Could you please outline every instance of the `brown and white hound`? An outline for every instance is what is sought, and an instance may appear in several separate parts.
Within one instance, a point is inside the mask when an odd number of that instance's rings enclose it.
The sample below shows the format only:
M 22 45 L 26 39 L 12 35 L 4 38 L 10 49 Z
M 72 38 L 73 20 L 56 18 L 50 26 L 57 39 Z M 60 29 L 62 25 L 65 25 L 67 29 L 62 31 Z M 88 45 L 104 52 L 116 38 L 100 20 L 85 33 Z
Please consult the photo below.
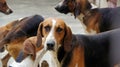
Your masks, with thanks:
M 5 62 L 6 64 L 4 65 L 8 64 L 6 62 L 7 62 L 11 55 L 14 59 L 16 59 L 18 55 L 20 50 L 22 49 L 22 45 L 25 40 L 29 37 L 34 36 L 37 34 L 37 31 L 39 24 L 40 23 L 44 20 L 42 16 L 38 15 L 34 15 L 32 16 L 26 17 L 17 22 L 14 22 L 13 21 L 13 26 L 14 24 L 15 23 L 16 24 L 10 31 L 9 29 L 9 33 L 8 31 L 6 35 L 5 35 L 3 39 L 1 39 L 0 44 L 0 48 L 3 48 L 5 46 L 7 50 L 10 55 L 7 55 L 7 57 L 3 58 L 3 61 L 6 60 L 6 61 L 2 63 L 4 64 Z M 5 30 L 7 30 L 6 28 Z
M 55 8 L 58 12 L 63 13 L 65 14 L 70 13 L 74 14 L 74 16 L 81 20 L 83 20 L 83 25 L 85 26 L 86 30 L 86 31 L 90 33 L 94 31 L 95 32 L 97 33 L 107 31 L 113 29 L 119 28 L 120 26 L 120 17 L 119 19 L 120 15 L 120 7 L 112 8 L 92 8 L 92 7 L 88 0 L 61 0 L 63 1 L 59 3 Z
M 27 42 L 26 45 L 28 46 L 24 46 L 27 48 L 25 50 L 25 47 L 21 53 L 20 53 L 18 58 L 16 60 L 17 62 L 21 62 L 21 61 L 23 62 L 19 64 L 21 65 L 25 65 L 23 63 L 25 60 L 27 63 L 26 58 L 27 56 L 27 58 L 30 57 L 26 55 L 30 55 L 31 57 L 30 52 L 31 54 L 31 51 L 34 56 L 34 58 L 35 60 L 31 63 L 31 64 L 35 65 L 33 63 L 35 63 L 37 60 L 39 63 L 39 65 L 40 67 L 44 67 L 44 64 L 45 66 L 46 67 L 61 67 L 59 62 L 57 58 L 57 52 L 60 45 L 61 47 L 62 40 L 60 39 L 64 38 L 65 33 L 64 32 L 65 29 L 67 29 L 67 27 L 63 20 L 56 18 L 47 18 L 49 19 L 45 19 L 42 23 L 40 23 L 38 30 L 37 37 L 37 41 L 36 45 L 37 44 L 34 48 L 35 49 L 28 49 L 32 47 L 27 47 L 32 44 L 29 43 L 31 42 Z M 38 47 L 40 46 L 44 46 L 42 50 L 39 51 L 45 50 L 46 52 L 42 58 L 40 58 L 42 59 L 38 61 L 38 59 L 37 57 L 36 60 L 35 57 L 36 55 L 34 54 L 38 54 L 36 50 L 37 49 L 36 46 Z M 14 64 L 10 66 L 14 67 L 12 66 L 16 65 L 18 64 L 16 64 Z M 47 66 L 45 64 L 46 61 L 47 62 Z M 39 54 L 41 54 L 40 52 Z M 37 66 L 35 66 L 33 66 L 35 67 Z
M 57 53 L 59 46 L 61 46 L 62 41 L 62 37 L 63 39 L 65 34 L 64 31 L 64 30 L 68 28 L 62 19 L 54 18 L 47 18 L 49 19 L 45 19 L 42 23 L 40 23 L 38 30 L 37 37 L 37 41 L 36 46 L 39 47 L 43 46 L 45 47 L 41 50 L 45 50 L 46 52 L 39 62 L 40 67 L 44 67 L 44 65 L 47 67 L 61 67 L 59 62 L 57 58 Z M 23 53 L 20 53 L 20 54 L 16 61 L 23 61 L 21 62 L 25 61 L 24 57 L 26 53 L 25 54 L 24 50 L 27 50 L 25 49 L 24 48 Z M 45 65 L 45 62 L 47 62 L 47 65 Z M 21 59 L 21 54 L 22 56 L 22 57 Z M 24 55 L 22 55 L 23 54 L 24 52 Z M 36 49 L 32 49 L 34 50 Z M 35 52 L 37 51 L 33 51 Z M 36 60 L 38 60 L 37 58 Z M 36 62 L 35 60 L 34 62 Z
M 6 2 L 6 0 L 0 0 L 0 12 L 1 12 L 8 15 L 9 14 L 11 14 L 13 12 L 8 6 Z
M 58 18 L 48 18 L 50 19 L 46 19 L 43 23 L 42 22 L 38 29 L 38 35 L 37 33 L 38 40 L 37 38 L 38 42 L 37 40 L 37 46 L 40 46 L 41 39 L 39 38 L 43 37 L 44 38 L 42 42 L 44 43 L 44 49 L 47 50 L 55 51 L 57 54 L 59 49 L 62 45 L 63 46 L 65 51 L 68 52 L 70 51 L 72 43 L 71 45 L 72 38 L 71 40 L 72 36 L 70 35 L 72 35 L 71 31 L 69 27 L 70 26 L 67 26 L 63 20 Z M 62 62 L 60 67 L 62 66 L 63 67 L 76 67 L 74 66 L 84 67 L 84 54 L 82 54 L 78 52 L 76 53 L 75 51 L 77 50 L 81 52 L 82 52 L 82 49 L 76 49 L 72 52 L 75 52 L 70 61 L 70 64 L 63 66 L 63 64 Z M 59 55 L 59 56 L 63 57 L 61 56 L 65 53 L 64 52 Z M 77 53 L 79 56 L 76 56 Z M 58 54 L 57 55 L 58 57 Z M 75 59 L 76 58 L 78 59 Z

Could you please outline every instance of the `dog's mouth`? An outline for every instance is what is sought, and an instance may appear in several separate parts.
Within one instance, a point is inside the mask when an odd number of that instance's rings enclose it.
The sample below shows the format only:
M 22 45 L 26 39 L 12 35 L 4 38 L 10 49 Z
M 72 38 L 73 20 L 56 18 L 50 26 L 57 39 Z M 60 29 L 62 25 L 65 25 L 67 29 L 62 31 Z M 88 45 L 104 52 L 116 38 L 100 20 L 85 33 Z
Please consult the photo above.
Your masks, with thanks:
M 54 48 L 52 47 L 47 47 L 47 50 L 52 51 L 54 51 Z

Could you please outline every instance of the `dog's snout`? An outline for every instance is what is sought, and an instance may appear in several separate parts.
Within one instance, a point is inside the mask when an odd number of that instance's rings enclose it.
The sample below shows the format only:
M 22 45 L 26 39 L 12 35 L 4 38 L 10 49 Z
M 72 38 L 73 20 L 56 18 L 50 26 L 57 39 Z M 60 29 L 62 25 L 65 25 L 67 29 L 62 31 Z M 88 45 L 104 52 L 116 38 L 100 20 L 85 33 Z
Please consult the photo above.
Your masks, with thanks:
M 10 9 L 7 9 L 6 12 L 6 14 L 9 14 L 14 12 Z
M 58 4 L 56 7 L 55 5 L 55 8 L 58 12 L 60 8 Z
M 70 12 L 70 11 L 67 5 L 59 5 L 55 6 L 55 8 L 58 12 L 66 14 Z
M 54 41 L 50 41 L 48 42 L 47 43 L 47 49 L 49 50 L 53 50 L 55 43 Z
M 55 8 L 59 13 L 60 11 L 61 13 L 62 9 L 63 11 L 66 6 L 62 5 L 59 5 L 55 6 Z

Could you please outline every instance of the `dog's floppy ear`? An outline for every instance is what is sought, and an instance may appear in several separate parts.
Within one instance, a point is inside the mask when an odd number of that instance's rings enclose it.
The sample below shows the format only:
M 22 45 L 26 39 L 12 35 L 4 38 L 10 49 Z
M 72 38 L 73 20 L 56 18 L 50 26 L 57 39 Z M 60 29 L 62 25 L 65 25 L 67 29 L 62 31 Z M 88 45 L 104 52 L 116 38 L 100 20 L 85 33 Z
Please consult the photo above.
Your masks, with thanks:
M 63 41 L 63 46 L 65 51 L 68 52 L 71 50 L 72 44 L 71 46 L 72 38 L 72 32 L 70 28 L 71 27 L 66 26 L 65 35 Z
M 40 46 L 42 43 L 42 38 L 43 36 L 42 31 L 43 23 L 44 22 L 40 23 L 38 28 L 37 35 L 37 41 L 36 46 L 39 47 L 40 47 Z
M 91 5 L 88 0 L 75 0 L 75 5 L 74 14 L 75 18 L 80 15 L 80 13 L 85 11 L 91 9 L 92 6 Z
M 16 57 L 16 62 L 22 62 L 26 57 L 30 55 L 33 61 L 34 59 L 35 61 L 36 55 L 36 49 L 34 44 L 32 44 L 31 40 L 27 39 L 28 40 L 25 40 L 24 44 L 23 42 L 24 47 L 23 48 L 20 52 L 17 58 Z
M 35 45 L 31 42 L 32 41 L 28 39 L 23 43 L 24 47 L 23 50 L 26 54 L 31 55 L 33 60 L 35 60 L 36 56 L 36 50 Z
M 36 56 L 36 49 L 35 42 L 34 41 L 35 39 L 34 38 L 31 40 L 30 38 L 32 38 L 32 37 L 29 38 L 24 41 L 22 50 L 20 52 L 17 58 L 16 57 L 16 62 L 22 62 L 27 56 L 31 56 L 32 60 L 35 60 Z M 34 39 L 34 40 L 33 40 L 33 39 Z
M 74 14 L 75 18 L 80 15 L 81 11 L 81 8 L 80 3 L 75 2 Z

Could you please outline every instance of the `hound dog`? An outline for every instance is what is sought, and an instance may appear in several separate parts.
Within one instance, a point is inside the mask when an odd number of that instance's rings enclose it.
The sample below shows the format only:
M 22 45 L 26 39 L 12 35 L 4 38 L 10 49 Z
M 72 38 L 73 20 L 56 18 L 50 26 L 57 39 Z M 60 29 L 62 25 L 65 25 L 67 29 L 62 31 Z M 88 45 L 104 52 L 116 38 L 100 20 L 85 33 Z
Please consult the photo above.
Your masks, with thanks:
M 44 49 L 46 50 L 50 50 L 55 52 L 56 53 L 57 53 L 57 54 L 54 55 L 54 56 L 57 55 L 58 58 L 60 56 L 61 58 L 63 54 L 64 56 L 64 52 L 62 53 L 58 56 L 58 54 L 58 50 L 62 45 L 66 51 L 70 51 L 68 50 L 72 47 L 68 46 L 72 44 L 70 44 L 71 38 L 70 34 L 71 35 L 70 31 L 71 32 L 70 28 L 68 27 L 62 19 L 56 18 L 49 18 L 47 19 L 42 23 L 41 24 L 38 29 L 38 31 L 37 38 L 38 36 L 37 43 L 38 48 L 40 45 L 39 43 L 41 42 L 40 39 L 41 41 L 40 37 L 42 37 L 45 39 L 42 41 L 44 44 Z M 76 66 L 83 67 L 84 67 L 84 57 L 83 59 L 84 55 L 83 55 L 79 53 L 78 52 L 79 56 L 74 56 L 70 62 L 71 63 L 65 66 L 61 65 L 64 63 L 60 63 L 60 66 L 57 66 L 55 67 L 61 67 L 61 66 L 64 67 L 74 67 L 77 65 L 75 64 L 79 64 Z M 82 51 L 81 48 L 80 50 Z M 77 50 L 79 50 L 78 48 Z M 75 54 L 77 54 L 76 52 Z M 78 59 L 75 59 L 76 58 Z
M 0 0 L 0 12 L 1 12 L 8 15 L 9 14 L 11 14 L 13 12 L 8 6 L 6 2 L 6 0 Z
M 26 39 L 29 37 L 34 36 L 37 34 L 37 30 L 40 22 L 41 22 L 45 19 L 41 16 L 39 15 L 34 15 L 32 16 L 23 18 L 20 22 L 19 20 L 19 23 L 12 28 L 12 30 L 10 30 L 7 34 L 0 42 L 0 48 L 1 48 L 5 45 L 7 46 L 5 46 L 7 50 L 9 53 L 9 55 L 10 53 L 9 58 L 10 56 L 11 55 L 15 60 L 17 56 L 18 56 L 19 52 L 22 48 L 22 45 L 21 45 L 25 40 Z
M 114 66 L 119 64 L 120 60 L 120 54 L 119 50 L 120 46 L 120 38 L 119 33 L 120 35 L 120 29 L 115 29 L 113 30 L 101 33 L 94 35 L 88 35 L 76 34 L 76 35 L 71 32 L 66 33 L 62 39 L 64 40 L 61 40 L 67 44 L 61 44 L 63 45 L 59 48 L 58 53 L 58 60 L 61 62 L 62 66 L 63 67 L 114 67 Z M 61 36 L 60 34 L 59 36 Z M 65 34 L 65 31 L 64 32 Z
M 119 16 L 120 18 L 120 7 L 114 8 L 92 8 L 92 6 L 89 2 L 88 0 L 64 0 L 58 4 L 55 8 L 58 12 L 63 13 L 65 14 L 70 13 L 74 14 L 74 16 L 81 20 L 83 20 L 83 22 L 82 22 L 86 29 L 86 31 L 90 33 L 94 31 L 96 33 L 102 32 L 118 28 L 120 27 L 120 23 L 119 20 L 120 22 Z
M 45 47 L 41 50 L 45 50 L 46 52 L 41 59 L 40 61 L 39 59 L 39 63 L 40 67 L 61 67 L 59 62 L 57 58 L 57 53 L 58 49 L 61 44 L 60 45 L 61 41 L 62 43 L 61 38 L 65 36 L 64 35 L 63 33 L 65 28 L 67 28 L 66 25 L 63 20 L 56 18 L 47 18 L 49 19 L 45 19 L 39 26 L 37 36 L 37 44 L 36 42 L 37 46 L 36 44 L 37 47 L 41 46 L 41 41 L 42 43 L 42 47 L 43 46 Z M 19 56 L 21 56 L 24 52 L 25 54 L 24 50 L 22 54 L 21 52 Z M 21 57 L 18 57 L 19 61 L 22 61 L 20 60 L 21 58 Z M 25 55 L 23 55 L 23 57 L 22 57 L 23 59 Z M 61 35 L 59 38 L 60 33 Z M 42 41 L 41 40 L 42 37 Z M 36 60 L 38 60 L 37 58 Z

